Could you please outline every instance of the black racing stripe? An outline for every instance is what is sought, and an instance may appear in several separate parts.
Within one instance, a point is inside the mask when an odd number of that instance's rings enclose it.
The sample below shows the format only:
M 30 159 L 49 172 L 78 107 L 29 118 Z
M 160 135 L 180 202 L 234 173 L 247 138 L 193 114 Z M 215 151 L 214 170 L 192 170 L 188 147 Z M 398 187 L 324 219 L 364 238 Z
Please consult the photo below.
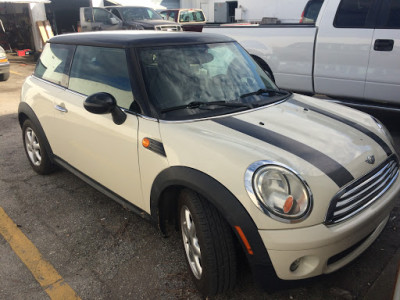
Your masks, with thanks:
M 365 134 L 379 144 L 380 148 L 381 147 L 389 157 L 392 153 L 392 151 L 385 141 L 384 141 L 377 135 L 368 129 L 352 121 L 345 118 L 339 116 L 333 113 L 325 111 L 321 109 L 316 107 L 299 101 L 294 99 L 290 99 L 289 102 L 308 109 L 323 115 L 341 122 L 354 128 Z
M 260 126 L 255 125 L 232 117 L 225 117 L 227 118 L 215 119 L 212 120 L 217 123 L 273 145 L 291 153 L 307 161 L 319 169 L 329 177 L 340 187 L 341 187 L 352 181 L 354 178 L 347 169 L 346 169 L 340 164 L 325 154 L 302 143 L 280 134 Z

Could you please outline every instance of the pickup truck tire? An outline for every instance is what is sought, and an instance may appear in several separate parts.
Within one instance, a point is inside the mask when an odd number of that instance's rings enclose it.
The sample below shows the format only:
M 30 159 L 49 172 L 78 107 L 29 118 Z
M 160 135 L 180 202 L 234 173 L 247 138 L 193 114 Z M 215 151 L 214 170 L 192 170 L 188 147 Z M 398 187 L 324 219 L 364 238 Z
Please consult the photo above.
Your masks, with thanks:
M 26 154 L 31 165 L 34 171 L 42 175 L 49 174 L 56 168 L 51 161 L 49 156 L 44 146 L 44 142 L 39 133 L 39 132 L 31 120 L 28 119 L 24 121 L 22 128 L 22 135 L 24 147 Z
M 252 56 L 252 57 L 257 63 L 264 71 L 273 82 L 275 83 L 275 79 L 273 75 L 272 71 L 268 65 L 264 60 L 257 56 L 253 55 Z
M 211 296 L 232 289 L 236 281 L 237 265 L 236 252 L 231 228 L 217 210 L 204 198 L 200 195 L 190 190 L 186 189 L 181 192 L 179 199 L 179 220 L 182 237 L 184 251 L 189 269 L 196 286 L 204 296 Z

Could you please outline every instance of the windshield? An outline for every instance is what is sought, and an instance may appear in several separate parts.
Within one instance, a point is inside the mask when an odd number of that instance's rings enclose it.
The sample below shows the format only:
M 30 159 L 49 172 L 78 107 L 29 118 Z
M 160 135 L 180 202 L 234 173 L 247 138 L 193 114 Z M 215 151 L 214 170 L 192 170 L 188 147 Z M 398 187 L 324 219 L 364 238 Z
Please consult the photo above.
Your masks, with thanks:
M 226 43 L 206 44 L 182 46 L 169 46 L 149 48 L 143 48 L 139 50 L 139 56 L 147 92 L 151 101 L 157 110 L 161 118 L 170 120 L 199 118 L 213 116 L 256 107 L 272 103 L 287 97 L 288 93 L 278 89 L 263 70 L 258 66 L 242 47 L 235 43 Z
M 146 20 L 162 20 L 162 18 L 157 12 L 150 8 L 142 7 L 123 7 L 125 8 L 120 8 L 121 13 L 122 11 L 122 16 L 124 20 L 125 21 Z

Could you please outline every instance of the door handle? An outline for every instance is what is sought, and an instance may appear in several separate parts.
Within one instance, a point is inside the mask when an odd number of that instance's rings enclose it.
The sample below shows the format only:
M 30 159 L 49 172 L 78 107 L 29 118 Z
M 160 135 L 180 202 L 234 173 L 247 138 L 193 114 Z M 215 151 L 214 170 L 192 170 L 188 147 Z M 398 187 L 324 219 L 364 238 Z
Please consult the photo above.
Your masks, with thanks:
M 56 105 L 55 108 L 57 110 L 64 113 L 67 113 L 68 111 L 64 106 L 64 104 L 60 104 L 62 105 Z
M 374 45 L 374 50 L 377 51 L 392 51 L 393 49 L 394 44 L 394 40 L 388 39 L 376 39 Z

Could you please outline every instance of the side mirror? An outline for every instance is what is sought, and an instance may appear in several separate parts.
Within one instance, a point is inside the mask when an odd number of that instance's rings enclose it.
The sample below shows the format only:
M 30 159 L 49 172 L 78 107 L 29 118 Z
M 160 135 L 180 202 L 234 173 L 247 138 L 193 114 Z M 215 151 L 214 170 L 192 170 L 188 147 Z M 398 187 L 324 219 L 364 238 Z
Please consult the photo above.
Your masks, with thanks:
M 117 25 L 119 23 L 117 19 L 113 17 L 110 18 L 110 23 L 113 25 Z
M 106 114 L 111 113 L 113 120 L 115 124 L 120 125 L 124 123 L 127 117 L 125 113 L 118 107 L 115 98 L 111 94 L 103 92 L 99 92 L 101 93 L 96 93 L 88 96 L 84 102 L 84 108 L 88 111 L 95 114 Z

